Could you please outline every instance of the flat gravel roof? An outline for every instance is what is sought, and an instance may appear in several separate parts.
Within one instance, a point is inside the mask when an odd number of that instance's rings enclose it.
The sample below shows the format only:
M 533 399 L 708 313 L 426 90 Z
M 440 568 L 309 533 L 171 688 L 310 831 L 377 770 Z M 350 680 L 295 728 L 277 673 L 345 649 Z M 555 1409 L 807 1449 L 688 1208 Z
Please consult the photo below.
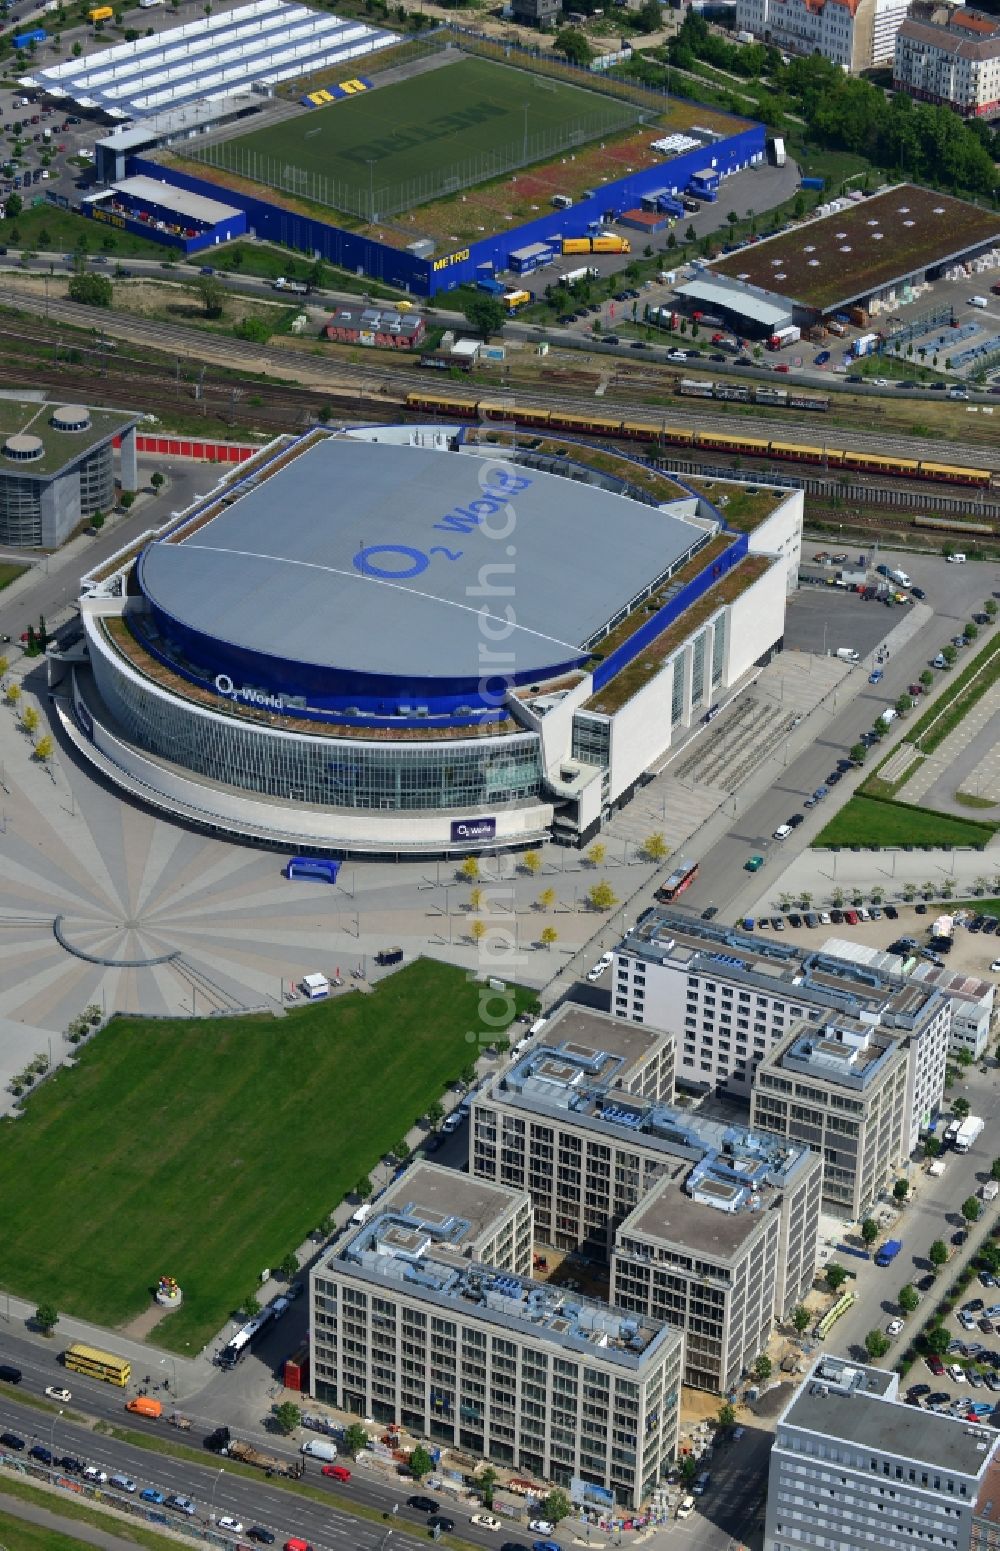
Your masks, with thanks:
M 276 659 L 362 673 L 450 679 L 491 672 L 533 674 L 583 656 L 592 637 L 705 536 L 702 528 L 632 498 L 499 460 L 414 447 L 330 437 L 313 445 L 180 542 L 154 541 L 140 560 L 143 591 L 160 610 L 191 630 Z

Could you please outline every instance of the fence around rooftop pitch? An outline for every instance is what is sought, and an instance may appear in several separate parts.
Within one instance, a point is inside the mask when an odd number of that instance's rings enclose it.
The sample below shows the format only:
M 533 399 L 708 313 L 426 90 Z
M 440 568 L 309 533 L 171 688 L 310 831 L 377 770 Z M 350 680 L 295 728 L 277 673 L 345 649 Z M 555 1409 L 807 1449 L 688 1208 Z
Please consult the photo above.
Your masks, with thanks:
M 608 100 L 607 105 L 559 125 L 520 136 L 517 140 L 440 167 L 429 167 L 418 176 L 388 182 L 376 181 L 353 183 L 297 166 L 286 157 L 267 155 L 237 141 L 223 141 L 201 146 L 185 147 L 185 154 L 192 159 L 360 220 L 379 221 L 536 164 L 633 127 L 641 115 L 631 103 Z

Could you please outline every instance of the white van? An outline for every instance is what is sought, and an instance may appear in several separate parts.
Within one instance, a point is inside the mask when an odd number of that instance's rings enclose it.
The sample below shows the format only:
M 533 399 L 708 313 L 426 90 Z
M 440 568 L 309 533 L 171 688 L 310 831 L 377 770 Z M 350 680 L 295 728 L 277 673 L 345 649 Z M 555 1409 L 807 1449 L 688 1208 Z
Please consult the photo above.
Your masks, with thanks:
M 883 725 L 888 726 L 896 718 L 898 713 L 895 709 L 890 707 L 882 712 L 879 719 Z
M 860 663 L 860 658 L 859 654 L 856 650 L 844 647 L 836 649 L 835 655 L 839 659 L 854 665 Z
M 987 296 L 983 295 L 973 295 L 968 298 L 968 305 L 978 309 L 986 309 L 989 305 L 989 300 Z
M 367 1219 L 373 1210 L 373 1205 L 369 1202 L 363 1202 L 352 1215 L 350 1220 L 353 1225 L 362 1225 Z
M 309 1439 L 301 1444 L 300 1451 L 303 1455 L 320 1459 L 327 1462 L 333 1462 L 337 1457 L 337 1448 L 335 1444 L 324 1439 Z

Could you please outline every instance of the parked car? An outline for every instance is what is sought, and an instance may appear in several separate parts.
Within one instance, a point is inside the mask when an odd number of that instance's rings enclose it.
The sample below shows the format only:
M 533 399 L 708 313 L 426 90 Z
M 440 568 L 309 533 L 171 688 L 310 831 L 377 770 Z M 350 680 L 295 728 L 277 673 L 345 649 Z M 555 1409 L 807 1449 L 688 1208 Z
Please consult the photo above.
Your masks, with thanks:
M 868 681 L 870 685 L 876 685 L 881 682 L 884 676 L 883 669 L 876 668 L 869 674 Z
M 10 1431 L 4 1431 L 0 1436 L 0 1445 L 14 1452 L 21 1452 L 26 1448 L 25 1440 L 18 1435 Z
M 140 1500 L 146 1502 L 158 1505 L 164 1504 L 166 1499 L 166 1494 L 154 1488 L 145 1488 L 140 1494 Z M 225 1521 L 219 1520 L 221 1527 Z

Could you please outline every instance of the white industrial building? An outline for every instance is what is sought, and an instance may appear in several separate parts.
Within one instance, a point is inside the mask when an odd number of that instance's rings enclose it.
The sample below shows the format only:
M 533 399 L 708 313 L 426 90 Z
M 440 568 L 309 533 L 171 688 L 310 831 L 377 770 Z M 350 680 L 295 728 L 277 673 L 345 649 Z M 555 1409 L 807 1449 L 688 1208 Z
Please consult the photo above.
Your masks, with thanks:
M 268 96 L 280 83 L 338 67 L 354 71 L 364 57 L 399 40 L 392 32 L 281 0 L 256 0 L 252 3 L 222 12 L 37 71 L 20 79 L 24 85 L 120 120 L 138 118 L 206 100 L 230 97 L 236 92 Z

